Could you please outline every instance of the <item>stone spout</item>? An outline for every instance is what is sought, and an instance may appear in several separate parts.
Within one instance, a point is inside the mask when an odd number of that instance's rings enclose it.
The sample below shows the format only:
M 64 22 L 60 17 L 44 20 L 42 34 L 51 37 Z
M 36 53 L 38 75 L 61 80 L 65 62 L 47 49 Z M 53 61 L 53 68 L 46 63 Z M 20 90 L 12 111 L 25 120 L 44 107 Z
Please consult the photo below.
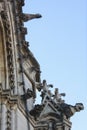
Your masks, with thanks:
M 23 21 L 26 22 L 33 19 L 37 19 L 42 17 L 41 14 L 23 14 L 22 17 Z

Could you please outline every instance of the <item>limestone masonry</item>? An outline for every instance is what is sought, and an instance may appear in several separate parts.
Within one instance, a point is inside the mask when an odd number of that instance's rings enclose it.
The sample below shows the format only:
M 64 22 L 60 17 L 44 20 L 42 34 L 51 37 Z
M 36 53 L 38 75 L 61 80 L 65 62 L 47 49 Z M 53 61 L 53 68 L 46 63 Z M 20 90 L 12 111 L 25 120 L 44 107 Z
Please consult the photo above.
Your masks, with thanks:
M 40 75 L 41 73 L 39 64 L 32 53 L 29 48 L 29 42 L 25 40 L 25 36 L 27 33 L 27 29 L 28 28 L 24 27 L 24 22 L 30 21 L 31 20 L 35 18 L 39 18 L 42 16 L 39 14 L 29 14 L 23 13 L 22 8 L 23 5 L 24 7 L 24 0 L 0 0 L 0 130 L 71 130 L 71 126 L 70 117 L 74 115 L 74 113 L 84 109 L 84 107 L 82 103 L 77 103 L 73 106 L 68 104 L 63 100 L 62 101 L 62 96 L 65 96 L 65 93 L 59 93 L 58 87 L 57 89 L 56 87 L 54 93 L 50 92 L 50 87 L 54 87 L 50 84 L 47 84 L 47 83 L 46 79 L 41 82 Z M 35 104 L 35 100 L 37 97 L 36 89 L 37 90 L 41 93 L 41 104 Z

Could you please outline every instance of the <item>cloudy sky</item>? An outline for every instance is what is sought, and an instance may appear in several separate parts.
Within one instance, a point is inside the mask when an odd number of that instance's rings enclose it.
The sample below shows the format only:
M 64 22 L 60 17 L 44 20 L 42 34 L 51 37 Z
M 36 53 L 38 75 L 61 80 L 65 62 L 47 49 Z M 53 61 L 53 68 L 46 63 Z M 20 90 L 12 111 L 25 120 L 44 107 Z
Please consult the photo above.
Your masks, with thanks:
M 69 104 L 75 105 L 75 103 L 81 102 L 83 103 L 85 108 L 84 110 L 80 112 L 75 114 L 71 119 L 72 123 L 72 130 L 86 130 L 87 128 L 86 121 L 87 123 L 87 45 L 87 41 L 86 37 L 87 33 L 87 20 L 86 22 L 87 14 L 87 4 L 86 0 L 25 0 L 25 7 L 23 8 L 25 13 L 39 13 L 42 15 L 42 19 L 35 19 L 25 23 L 25 25 L 28 29 L 28 34 L 26 37 L 30 44 L 30 50 L 31 50 L 38 61 L 40 65 L 42 73 L 41 74 L 41 81 L 46 78 L 48 85 L 49 83 L 53 84 L 54 88 L 58 87 L 60 92 L 64 92 L 66 93 L 65 102 Z M 37 102 L 39 103 L 40 102 L 40 98 L 38 98 Z

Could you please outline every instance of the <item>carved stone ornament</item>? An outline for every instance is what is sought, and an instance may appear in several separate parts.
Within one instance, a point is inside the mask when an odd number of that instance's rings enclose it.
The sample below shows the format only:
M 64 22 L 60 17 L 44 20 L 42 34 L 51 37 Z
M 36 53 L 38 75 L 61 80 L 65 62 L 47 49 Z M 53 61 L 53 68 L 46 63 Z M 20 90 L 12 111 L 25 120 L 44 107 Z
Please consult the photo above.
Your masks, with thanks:
M 39 104 L 35 105 L 35 106 L 30 112 L 30 114 L 34 117 L 35 121 L 40 115 L 40 114 L 44 107 L 44 105 L 40 105 Z
M 21 33 L 25 35 L 26 33 L 27 35 L 27 28 L 25 27 L 21 27 L 20 29 Z
M 11 35 L 10 24 L 7 12 L 5 11 L 1 11 L 1 16 L 3 23 L 6 37 L 6 46 L 7 56 L 8 68 L 9 72 L 8 70 L 9 74 L 8 72 L 9 81 L 9 85 L 12 90 L 14 87 L 14 73 L 13 60 L 12 47 Z
M 19 0 L 17 1 L 19 6 L 24 6 L 25 3 L 23 2 L 26 0 Z
M 62 114 L 64 114 L 65 115 L 67 119 L 74 115 L 76 113 L 74 112 L 79 112 L 79 111 L 84 109 L 84 107 L 82 103 L 76 103 L 76 105 L 74 106 L 64 103 L 61 103 L 58 108 L 58 110 L 62 112 Z
M 42 16 L 39 14 L 22 14 L 22 18 L 24 22 L 26 22 L 33 19 L 41 18 Z
M 32 98 L 30 97 L 34 97 L 34 92 L 28 88 L 27 91 L 27 93 L 26 91 L 24 95 L 21 95 L 22 100 L 26 100 Z

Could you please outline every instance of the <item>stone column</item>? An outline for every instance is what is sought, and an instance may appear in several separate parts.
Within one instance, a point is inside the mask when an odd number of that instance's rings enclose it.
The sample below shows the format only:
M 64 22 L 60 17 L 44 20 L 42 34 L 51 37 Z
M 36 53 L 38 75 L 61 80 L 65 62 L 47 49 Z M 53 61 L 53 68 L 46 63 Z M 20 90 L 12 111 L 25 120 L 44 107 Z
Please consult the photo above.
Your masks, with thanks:
M 15 130 L 15 113 L 13 108 L 12 107 L 11 114 L 11 130 Z
M 1 108 L 2 106 L 2 110 L 1 121 L 1 130 L 6 130 L 6 111 L 7 113 L 6 105 L 4 104 L 2 104 Z
M 17 115 L 16 110 L 16 106 L 15 106 L 11 108 L 11 130 L 17 130 L 17 126 L 16 128 L 17 125 L 17 122 L 16 113 Z

